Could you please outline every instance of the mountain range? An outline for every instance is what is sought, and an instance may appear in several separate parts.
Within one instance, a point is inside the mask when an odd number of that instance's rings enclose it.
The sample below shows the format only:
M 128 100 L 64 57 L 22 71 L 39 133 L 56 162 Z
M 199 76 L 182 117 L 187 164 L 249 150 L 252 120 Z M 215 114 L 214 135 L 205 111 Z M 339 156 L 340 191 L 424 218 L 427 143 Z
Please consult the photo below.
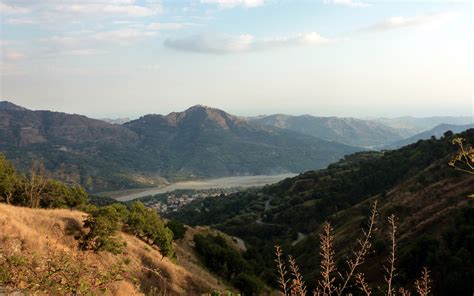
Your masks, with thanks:
M 197 105 L 182 112 L 173 112 L 167 115 L 149 114 L 134 120 L 107 120 L 115 124 L 79 115 L 48 111 L 33 111 L 3 100 L 0 104 L 0 150 L 23 171 L 28 171 L 33 160 L 41 161 L 52 176 L 68 182 L 81 184 L 92 192 L 159 185 L 171 181 L 228 176 L 288 173 L 294 173 L 323 168 L 352 152 L 381 148 L 395 148 L 429 137 L 433 134 L 439 135 L 439 130 L 449 128 L 460 132 L 470 126 L 441 126 L 432 131 L 406 138 L 407 125 L 397 128 L 400 122 L 397 118 L 389 127 L 380 120 L 365 120 L 352 118 L 276 115 L 247 118 L 235 116 L 218 109 Z M 469 118 L 429 118 L 407 121 L 416 123 L 411 130 L 417 130 L 440 121 L 463 122 Z
M 310 169 L 322 168 L 348 154 L 362 149 L 338 143 L 327 141 L 288 130 L 265 126 L 254 126 L 238 117 L 217 109 L 201 106 L 194 106 L 183 112 L 174 112 L 167 115 L 147 115 L 122 125 L 116 125 L 78 115 L 47 111 L 33 111 L 18 107 L 10 103 L 4 103 L 0 113 L 0 150 L 16 163 L 21 170 L 27 171 L 33 159 L 40 160 L 55 177 L 68 181 L 82 184 L 91 191 L 98 191 L 108 189 L 118 189 L 160 184 L 164 179 L 175 180 L 219 176 L 269 174 L 288 172 L 298 172 Z
M 374 121 L 351 118 L 327 117 L 317 117 L 309 115 L 293 116 L 281 114 L 276 115 L 262 116 L 248 119 L 250 122 L 261 125 L 268 125 L 291 130 L 323 139 L 343 143 L 349 145 L 368 148 L 374 148 L 385 144 L 404 139 L 399 130 L 387 126 L 381 123 Z

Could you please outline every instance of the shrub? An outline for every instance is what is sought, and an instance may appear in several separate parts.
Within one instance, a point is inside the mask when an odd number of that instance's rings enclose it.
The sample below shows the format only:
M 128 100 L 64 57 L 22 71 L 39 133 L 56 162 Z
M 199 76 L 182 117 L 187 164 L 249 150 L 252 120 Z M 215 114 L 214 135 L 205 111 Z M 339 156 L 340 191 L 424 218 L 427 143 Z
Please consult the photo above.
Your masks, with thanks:
M 89 249 L 95 251 L 95 252 L 103 250 L 116 254 L 121 253 L 124 243 L 119 242 L 115 236 L 117 231 L 120 229 L 123 222 L 124 216 L 126 209 L 124 205 L 112 205 L 106 207 L 98 208 L 90 214 L 84 222 L 84 227 L 89 228 L 89 232 L 84 236 L 81 244 L 84 249 Z
M 187 229 L 182 222 L 177 221 L 179 220 L 172 219 L 166 225 L 166 227 L 170 229 L 173 233 L 173 239 L 175 240 L 183 239 Z

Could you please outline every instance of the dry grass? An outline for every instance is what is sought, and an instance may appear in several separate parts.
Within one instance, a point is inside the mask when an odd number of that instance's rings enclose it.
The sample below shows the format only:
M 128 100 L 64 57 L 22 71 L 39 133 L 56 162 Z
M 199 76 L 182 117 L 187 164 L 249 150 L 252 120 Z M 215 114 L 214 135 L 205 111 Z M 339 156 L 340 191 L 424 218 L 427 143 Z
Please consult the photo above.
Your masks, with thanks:
M 118 265 L 124 269 L 116 273 L 106 284 L 91 282 L 92 287 L 100 287 L 100 291 L 106 289 L 105 293 L 115 295 L 140 295 L 148 291 L 154 291 L 155 295 L 199 295 L 203 293 L 214 291 L 226 292 L 227 286 L 220 284 L 217 280 L 191 260 L 187 260 L 185 253 L 177 245 L 178 263 L 183 263 L 185 268 L 174 263 L 167 258 L 163 258 L 156 248 L 148 245 L 135 237 L 124 233 L 120 233 L 120 238 L 127 243 L 124 255 L 115 255 L 108 253 L 99 253 L 83 252 L 78 249 L 78 242 L 75 238 L 86 231 L 81 227 L 86 214 L 80 212 L 63 209 L 33 209 L 0 204 L 0 258 L 23 255 L 31 263 L 40 266 L 48 266 L 49 262 L 57 262 L 61 265 L 67 265 L 80 274 L 92 274 L 91 281 L 104 275 L 110 275 L 110 271 Z M 7 285 L 12 288 L 19 289 L 28 287 L 27 283 L 18 282 Z M 57 281 L 67 281 L 72 276 L 68 275 Z M 67 261 L 62 261 L 67 256 Z M 63 270 L 64 275 L 68 274 Z

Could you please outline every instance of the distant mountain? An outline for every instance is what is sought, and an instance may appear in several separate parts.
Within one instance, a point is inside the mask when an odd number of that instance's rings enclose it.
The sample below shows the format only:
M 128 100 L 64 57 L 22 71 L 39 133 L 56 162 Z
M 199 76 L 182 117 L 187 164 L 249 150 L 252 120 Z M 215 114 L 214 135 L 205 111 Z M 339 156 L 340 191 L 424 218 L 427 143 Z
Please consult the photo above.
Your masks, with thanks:
M 410 144 L 415 143 L 420 140 L 425 140 L 429 139 L 434 136 L 434 137 L 439 138 L 444 135 L 445 132 L 450 131 L 454 133 L 459 133 L 465 131 L 469 129 L 474 128 L 474 123 L 471 124 L 461 125 L 441 124 L 427 131 L 418 134 L 403 140 L 397 141 L 391 144 L 384 146 L 383 149 L 397 149 L 406 145 Z
M 259 174 L 270 174 L 286 172 L 297 172 L 302 171 L 309 167 L 324 167 L 351 151 L 355 151 L 360 149 L 337 143 L 333 143 L 287 130 L 270 127 L 255 126 L 238 117 L 229 114 L 221 110 L 198 105 L 190 108 L 183 112 L 174 112 L 165 116 L 159 115 L 147 115 L 123 125 L 141 136 L 141 144 L 144 149 L 164 160 L 163 174 L 167 176 L 185 177 L 194 176 L 208 177 L 217 176 Z
M 222 176 L 268 174 L 287 172 L 299 172 L 310 169 L 322 168 L 348 154 L 361 149 L 341 144 L 329 142 L 287 130 L 270 127 L 255 127 L 237 117 L 216 109 L 200 106 L 195 106 L 183 112 L 173 113 L 166 116 L 158 115 L 147 115 L 123 125 L 116 125 L 78 115 L 46 111 L 33 111 L 21 109 L 0 110 L 0 151 L 4 153 L 23 171 L 27 171 L 33 159 L 42 161 L 54 176 L 63 180 L 80 183 L 92 191 L 129 188 L 148 185 L 157 185 L 163 182 L 163 178 L 174 180 Z
M 109 118 L 101 118 L 100 120 L 104 121 L 108 123 L 114 124 L 121 125 L 125 123 L 130 121 L 130 118 L 126 117 L 122 117 L 124 118 L 113 118 L 115 119 Z
M 398 130 L 389 127 L 377 122 L 352 118 L 326 117 L 316 117 L 308 115 L 296 116 L 277 114 L 278 115 L 263 116 L 247 119 L 252 123 L 262 125 L 267 125 L 291 130 L 323 139 L 343 143 L 349 145 L 370 148 L 376 147 L 403 139 Z
M 19 106 L 7 101 L 0 101 L 0 110 L 27 110 L 27 109 L 20 106 Z
M 410 137 L 422 132 L 429 130 L 437 126 L 442 124 L 461 125 L 465 125 L 474 123 L 474 117 L 470 116 L 450 117 L 436 116 L 432 117 L 420 118 L 405 116 L 406 117 L 392 118 L 378 118 L 373 120 L 399 130 L 401 134 L 405 137 Z

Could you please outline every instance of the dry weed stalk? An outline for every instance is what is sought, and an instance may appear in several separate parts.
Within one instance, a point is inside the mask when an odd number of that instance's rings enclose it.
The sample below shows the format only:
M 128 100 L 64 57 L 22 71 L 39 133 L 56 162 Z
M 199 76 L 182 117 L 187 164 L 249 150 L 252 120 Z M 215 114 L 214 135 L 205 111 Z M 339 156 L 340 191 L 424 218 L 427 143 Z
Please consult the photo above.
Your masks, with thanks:
M 366 256 L 371 247 L 371 240 L 373 233 L 376 229 L 375 226 L 377 215 L 377 201 L 375 201 L 371 210 L 371 214 L 367 226 L 367 230 L 362 229 L 363 235 L 362 239 L 358 239 L 357 242 L 360 249 L 353 251 L 354 259 L 347 259 L 346 263 L 347 263 L 349 269 L 343 277 L 340 273 L 341 280 L 343 278 L 343 284 L 339 286 L 336 291 L 339 296 L 343 294 L 344 290 L 348 287 L 348 284 L 354 273 L 357 267 L 361 265 L 365 260 L 365 256 Z
M 336 272 L 334 243 L 333 228 L 329 222 L 323 223 L 323 230 L 320 236 L 320 254 L 322 258 L 320 267 L 321 271 L 322 280 L 319 280 L 315 291 L 313 292 L 313 296 L 321 296 L 342 295 L 349 286 L 348 283 L 353 276 L 356 283 L 361 292 L 368 296 L 371 296 L 372 290 L 366 281 L 363 273 L 355 273 L 356 268 L 364 262 L 367 254 L 371 247 L 371 241 L 375 228 L 377 213 L 377 202 L 374 202 L 368 222 L 367 226 L 367 230 L 363 230 L 363 238 L 358 240 L 358 250 L 353 251 L 354 259 L 347 259 L 348 270 L 345 274 L 345 277 L 339 274 L 343 283 L 336 287 L 335 284 L 336 279 L 332 274 Z M 289 256 L 289 262 L 291 274 L 294 279 L 287 279 L 287 272 L 285 263 L 282 259 L 283 253 L 280 247 L 276 245 L 276 260 L 279 276 L 278 282 L 280 286 L 280 291 L 283 296 L 305 296 L 307 292 L 304 282 L 298 267 L 293 257 Z M 396 253 L 397 246 L 396 241 L 397 225 L 395 216 L 391 214 L 388 218 L 391 231 L 390 230 L 391 249 L 389 257 L 387 261 L 388 265 L 384 267 L 386 274 L 385 281 L 388 286 L 386 296 L 394 296 L 397 294 L 393 284 L 394 279 L 396 275 L 395 271 Z M 428 296 L 431 290 L 430 283 L 431 282 L 428 269 L 425 267 L 422 272 L 422 277 L 415 282 L 416 290 L 420 296 Z M 403 288 L 399 288 L 398 293 L 402 296 L 411 296 L 410 292 Z M 291 280 L 291 286 L 287 285 Z
M 335 278 L 331 275 L 338 270 L 336 270 L 335 260 L 334 241 L 334 236 L 330 235 L 333 229 L 329 222 L 325 222 L 323 225 L 323 232 L 320 236 L 320 254 L 322 258 L 320 268 L 321 266 L 321 272 L 322 280 L 318 281 L 318 286 L 322 289 L 321 291 L 322 295 L 331 295 L 335 290 L 335 284 L 334 286 Z
M 411 293 L 407 290 L 402 287 L 400 289 L 399 287 L 399 292 L 401 296 L 411 296 Z
M 388 266 L 384 266 L 385 272 L 388 274 L 384 277 L 387 284 L 387 296 L 391 296 L 395 294 L 395 291 L 392 285 L 393 279 L 396 275 L 395 273 L 396 249 L 397 245 L 396 244 L 396 234 L 397 228 L 395 215 L 391 214 L 388 218 L 388 221 L 391 229 L 390 233 L 391 247 L 390 255 L 388 259 Z
M 364 292 L 365 295 L 370 296 L 371 294 L 371 289 L 365 280 L 364 274 L 363 273 L 359 273 L 355 275 L 356 282 L 358 285 L 361 291 Z
M 275 262 L 277 263 L 277 267 L 279 276 L 278 281 L 281 290 L 281 294 L 286 296 L 287 294 L 288 296 L 288 288 L 287 288 L 289 280 L 287 279 L 286 278 L 287 272 L 285 264 L 282 258 L 283 257 L 283 253 L 280 247 L 281 246 L 276 245 L 275 247 L 275 251 L 276 257 Z
M 474 147 L 465 147 L 463 143 L 466 140 L 462 138 L 454 138 L 452 143 L 459 146 L 459 152 L 453 157 L 449 163 L 450 166 L 457 170 L 471 174 L 474 174 Z
M 290 293 L 291 296 L 302 296 L 306 295 L 306 287 L 302 276 L 299 270 L 299 268 L 294 258 L 290 255 L 288 258 L 288 260 L 291 272 L 293 279 L 291 284 Z
M 415 282 L 415 286 L 417 291 L 420 296 L 428 296 L 431 290 L 430 285 L 431 280 L 430 279 L 429 271 L 425 266 L 422 271 L 422 275 L 421 278 L 416 280 Z

